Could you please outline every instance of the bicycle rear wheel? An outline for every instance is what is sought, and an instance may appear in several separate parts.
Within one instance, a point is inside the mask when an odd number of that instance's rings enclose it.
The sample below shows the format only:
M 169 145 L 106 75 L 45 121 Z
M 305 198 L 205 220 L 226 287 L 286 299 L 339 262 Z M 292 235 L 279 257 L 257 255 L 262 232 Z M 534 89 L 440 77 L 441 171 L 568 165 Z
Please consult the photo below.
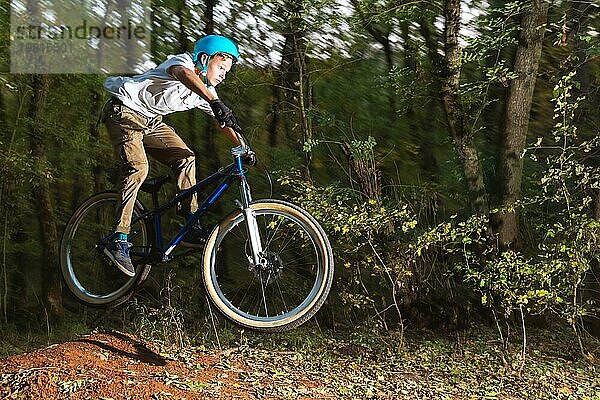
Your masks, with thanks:
M 204 254 L 203 279 L 209 298 L 221 313 L 239 325 L 261 331 L 274 332 L 289 330 L 302 324 L 314 315 L 323 304 L 331 288 L 334 266 L 331 246 L 322 228 L 307 212 L 292 204 L 277 200 L 262 200 L 249 205 L 255 214 L 263 249 L 261 266 L 255 266 L 252 259 L 247 227 L 242 210 L 235 211 L 215 227 L 208 239 Z
M 104 252 L 107 241 L 114 229 L 117 208 L 121 198 L 116 192 L 103 192 L 94 195 L 87 199 L 78 207 L 66 225 L 61 241 L 60 252 L 61 270 L 64 281 L 67 287 L 77 300 L 89 306 L 114 306 L 120 304 L 129 298 L 135 288 L 145 280 L 150 269 L 149 265 L 137 264 L 141 257 L 149 252 L 149 231 L 143 219 L 133 223 L 128 239 L 134 246 L 129 251 L 137 273 L 132 277 L 125 276 L 109 259 Z M 133 219 L 142 214 L 144 210 L 140 202 L 136 202 L 133 213 Z

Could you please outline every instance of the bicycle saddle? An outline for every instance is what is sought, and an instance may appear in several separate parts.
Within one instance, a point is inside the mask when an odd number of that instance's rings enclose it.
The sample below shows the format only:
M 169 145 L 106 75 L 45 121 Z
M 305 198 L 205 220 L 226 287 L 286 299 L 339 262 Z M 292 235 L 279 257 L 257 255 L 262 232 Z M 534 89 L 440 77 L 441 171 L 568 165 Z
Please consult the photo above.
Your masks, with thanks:
M 155 178 L 147 179 L 144 181 L 141 187 L 141 190 L 147 193 L 156 193 L 160 190 L 161 186 L 169 180 L 170 176 L 168 175 L 163 175 L 165 176 L 160 176 Z

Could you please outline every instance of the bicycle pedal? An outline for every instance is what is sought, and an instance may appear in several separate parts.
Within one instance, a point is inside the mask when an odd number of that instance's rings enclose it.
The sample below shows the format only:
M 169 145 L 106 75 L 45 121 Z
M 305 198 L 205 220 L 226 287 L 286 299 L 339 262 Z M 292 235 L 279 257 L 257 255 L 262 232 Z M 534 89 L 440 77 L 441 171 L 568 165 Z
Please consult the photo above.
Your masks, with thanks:
M 202 238 L 196 243 L 192 242 L 187 242 L 184 240 L 182 240 L 179 244 L 183 247 L 195 249 L 199 249 L 204 248 L 204 247 L 206 243 L 206 239 Z

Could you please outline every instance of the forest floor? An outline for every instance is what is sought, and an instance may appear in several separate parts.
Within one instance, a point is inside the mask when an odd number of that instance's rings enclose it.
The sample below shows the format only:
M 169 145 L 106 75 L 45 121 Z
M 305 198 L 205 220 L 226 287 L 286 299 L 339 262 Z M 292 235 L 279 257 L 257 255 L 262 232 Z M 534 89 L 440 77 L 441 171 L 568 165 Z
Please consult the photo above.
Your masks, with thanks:
M 593 351 L 582 356 L 573 337 L 556 331 L 536 331 L 529 334 L 526 358 L 522 358 L 518 343 L 504 352 L 494 332 L 488 329 L 474 328 L 464 332 L 445 335 L 423 332 L 402 336 L 397 332 L 337 334 L 308 327 L 289 334 L 263 335 L 240 331 L 232 346 L 190 346 L 171 348 L 114 330 L 97 331 L 72 340 L 0 359 L 0 399 L 11 399 L 315 399 L 357 398 L 408 399 L 600 399 L 600 363 Z M 598 345 L 598 341 L 590 340 L 591 348 Z

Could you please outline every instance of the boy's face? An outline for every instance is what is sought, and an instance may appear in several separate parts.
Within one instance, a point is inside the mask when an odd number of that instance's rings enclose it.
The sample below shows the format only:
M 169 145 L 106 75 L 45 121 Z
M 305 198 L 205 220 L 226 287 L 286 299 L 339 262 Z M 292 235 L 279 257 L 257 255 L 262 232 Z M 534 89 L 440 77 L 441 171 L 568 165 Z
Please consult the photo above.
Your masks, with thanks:
M 234 61 L 230 58 L 217 55 L 210 59 L 207 70 L 207 77 L 208 83 L 212 86 L 216 86 L 220 83 L 225 80 L 226 75 L 230 70 Z

